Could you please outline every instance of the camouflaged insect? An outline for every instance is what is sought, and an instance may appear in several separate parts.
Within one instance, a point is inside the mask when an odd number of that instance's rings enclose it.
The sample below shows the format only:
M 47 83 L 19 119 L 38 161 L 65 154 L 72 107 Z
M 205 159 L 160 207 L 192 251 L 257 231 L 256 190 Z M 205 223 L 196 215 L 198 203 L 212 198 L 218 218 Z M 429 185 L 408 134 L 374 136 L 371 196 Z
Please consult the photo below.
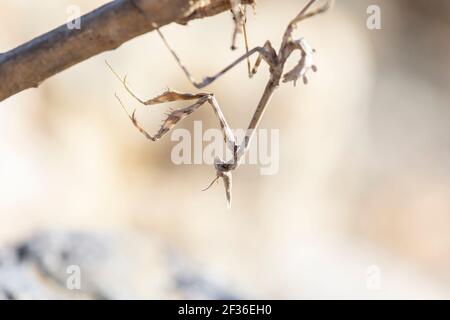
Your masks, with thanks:
M 232 157 L 227 161 L 216 157 L 214 165 L 216 172 L 216 177 L 205 190 L 212 186 L 217 180 L 222 179 L 224 183 L 228 205 L 231 206 L 232 172 L 238 168 L 243 157 L 247 152 L 254 133 L 257 128 L 273 94 L 281 81 L 285 83 L 290 82 L 296 85 L 298 79 L 302 79 L 304 84 L 308 84 L 308 74 L 310 70 L 316 72 L 318 68 L 314 65 L 313 58 L 314 50 L 303 37 L 295 40 L 292 34 L 298 23 L 303 20 L 325 12 L 330 9 L 334 1 L 330 0 L 320 7 L 314 10 L 308 11 L 317 0 L 310 0 L 300 12 L 288 25 L 283 35 L 282 42 L 278 52 L 273 47 L 270 41 L 266 41 L 263 47 L 259 46 L 247 51 L 246 53 L 214 76 L 205 78 L 199 82 L 194 79 L 175 52 L 170 46 L 158 28 L 157 30 L 166 45 L 191 83 L 198 89 L 204 88 L 238 64 L 254 54 L 259 53 L 253 68 L 248 67 L 249 77 L 254 76 L 263 60 L 269 65 L 270 77 L 247 129 L 243 143 L 238 145 L 215 97 L 210 93 L 189 94 L 168 90 L 162 94 L 145 102 L 135 95 L 126 82 L 126 77 L 122 78 L 108 65 L 124 86 L 131 96 L 144 105 L 152 105 L 169 102 L 187 100 L 195 101 L 191 106 L 169 111 L 159 130 L 155 135 L 150 135 L 138 122 L 135 115 L 135 111 L 129 116 L 134 126 L 147 138 L 153 141 L 157 141 L 168 132 L 179 122 L 194 112 L 204 104 L 209 104 L 218 118 L 227 147 L 232 153 Z M 234 47 L 236 36 L 245 26 L 245 12 L 240 0 L 230 0 L 232 12 L 235 23 L 232 46 Z M 288 72 L 284 71 L 285 64 L 294 51 L 299 51 L 301 58 L 294 68 Z M 116 95 L 122 107 L 126 110 L 120 98 Z

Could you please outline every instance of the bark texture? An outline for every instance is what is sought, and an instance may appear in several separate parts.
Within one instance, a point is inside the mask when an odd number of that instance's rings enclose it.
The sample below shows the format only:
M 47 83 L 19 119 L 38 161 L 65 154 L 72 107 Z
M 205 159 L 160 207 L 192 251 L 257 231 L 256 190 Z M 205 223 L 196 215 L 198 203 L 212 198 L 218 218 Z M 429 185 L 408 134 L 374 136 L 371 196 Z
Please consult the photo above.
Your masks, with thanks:
M 174 22 L 184 24 L 192 20 L 215 15 L 230 9 L 230 0 L 115 0 L 81 17 L 81 29 L 71 29 L 65 24 L 18 47 L 0 55 L 0 101 L 26 89 L 36 87 L 46 79 L 68 68 L 102 52 L 115 49 L 127 41 L 143 34 L 154 30 L 156 26 L 160 27 Z M 254 0 L 246 0 L 242 3 L 253 3 Z

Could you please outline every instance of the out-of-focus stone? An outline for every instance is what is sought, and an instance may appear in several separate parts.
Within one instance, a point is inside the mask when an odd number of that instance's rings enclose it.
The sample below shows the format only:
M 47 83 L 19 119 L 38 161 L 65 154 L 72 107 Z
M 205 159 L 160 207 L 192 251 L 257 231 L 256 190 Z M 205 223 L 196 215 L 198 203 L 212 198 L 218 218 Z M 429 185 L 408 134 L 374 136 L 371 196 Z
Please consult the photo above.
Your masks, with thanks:
M 236 297 L 217 284 L 219 279 L 208 279 L 198 267 L 158 240 L 148 236 L 132 234 L 95 234 L 79 232 L 45 232 L 37 235 L 13 247 L 0 249 L 0 299 L 172 299 L 232 299 Z M 78 282 L 73 281 L 79 270 L 80 288 L 69 288 Z

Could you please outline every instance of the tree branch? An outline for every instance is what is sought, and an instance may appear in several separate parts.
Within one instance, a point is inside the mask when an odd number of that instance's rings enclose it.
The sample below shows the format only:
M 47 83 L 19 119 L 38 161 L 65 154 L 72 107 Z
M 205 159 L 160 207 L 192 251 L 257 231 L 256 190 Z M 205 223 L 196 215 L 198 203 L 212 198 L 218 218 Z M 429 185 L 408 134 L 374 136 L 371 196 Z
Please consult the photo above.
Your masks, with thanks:
M 0 101 L 26 89 L 36 87 L 46 79 L 66 69 L 91 57 L 106 51 L 115 49 L 125 42 L 135 37 L 154 30 L 156 25 L 160 27 L 173 22 L 185 24 L 191 20 L 215 15 L 230 9 L 230 0 L 195 0 L 115 0 L 81 17 L 81 29 L 71 29 L 65 24 L 24 44 L 8 52 L 0 54 Z M 243 3 L 253 3 L 254 0 L 244 0 Z

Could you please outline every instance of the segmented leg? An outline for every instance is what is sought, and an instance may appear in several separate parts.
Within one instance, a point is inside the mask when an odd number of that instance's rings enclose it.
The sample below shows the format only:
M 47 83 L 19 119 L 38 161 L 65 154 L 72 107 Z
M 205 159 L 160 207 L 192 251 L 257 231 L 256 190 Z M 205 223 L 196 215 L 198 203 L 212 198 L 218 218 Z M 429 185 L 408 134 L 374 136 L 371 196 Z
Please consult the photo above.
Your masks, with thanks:
M 333 7 L 335 1 L 333 0 L 327 0 L 325 4 L 319 7 L 314 10 L 307 12 L 307 10 L 318 0 L 310 0 L 309 2 L 294 19 L 290 21 L 290 26 L 293 26 L 297 24 L 301 21 L 310 18 L 328 11 Z
M 263 48 L 267 51 L 272 58 L 270 63 L 268 65 L 275 64 L 274 58 L 277 56 L 276 53 L 275 49 L 272 46 L 270 41 L 266 41 Z M 265 56 L 260 53 L 258 56 L 253 68 L 252 68 L 250 74 L 249 72 L 249 77 L 251 78 L 256 74 L 261 63 Z
M 176 101 L 198 99 L 195 103 L 189 106 L 172 111 L 168 113 L 160 128 L 154 136 L 150 134 L 140 125 L 135 116 L 136 108 L 130 116 L 125 106 L 116 93 L 116 97 L 122 107 L 125 111 L 135 127 L 148 139 L 152 141 L 158 141 L 167 133 L 179 122 L 194 112 L 207 102 L 211 105 L 215 113 L 218 117 L 221 128 L 224 135 L 224 140 L 228 148 L 233 151 L 234 159 L 235 163 L 229 164 L 219 159 L 215 165 L 217 172 L 216 177 L 211 185 L 220 178 L 223 180 L 226 193 L 227 201 L 229 208 L 231 205 L 231 199 L 232 177 L 231 172 L 227 171 L 217 170 L 227 165 L 234 166 L 237 164 L 236 153 L 236 144 L 234 136 L 225 118 L 217 101 L 213 95 L 204 93 L 194 95 L 190 94 L 179 93 L 174 91 L 165 91 L 167 92 L 142 103 L 146 105 L 153 105 L 161 103 Z M 132 96 L 142 101 L 134 95 Z
M 246 22 L 246 14 L 245 10 L 246 9 L 241 6 L 241 1 L 239 0 L 230 0 L 231 6 L 231 10 L 233 18 L 234 24 L 234 29 L 232 39 L 231 50 L 233 50 L 237 49 L 237 34 L 242 33 Z
M 206 77 L 201 81 L 196 81 L 195 79 L 189 71 L 183 64 L 181 60 L 176 53 L 169 44 L 162 33 L 158 28 L 157 31 L 162 39 L 164 43 L 173 56 L 180 67 L 181 68 L 192 85 L 198 89 L 202 89 L 216 80 L 237 65 L 241 62 L 247 59 L 255 53 L 259 53 L 259 56 L 266 61 L 269 65 L 274 66 L 276 54 L 273 48 L 260 47 L 256 47 L 250 50 L 229 65 L 213 76 Z
M 176 91 L 168 91 L 156 97 L 145 102 L 144 105 L 153 105 L 168 102 L 198 99 L 195 103 L 186 107 L 170 111 L 169 111 L 160 128 L 155 135 L 150 135 L 138 122 L 135 115 L 136 109 L 130 115 L 127 110 L 127 109 L 116 93 L 116 97 L 135 127 L 147 138 L 153 141 L 157 141 L 163 137 L 168 132 L 179 122 L 194 112 L 205 103 L 209 103 L 212 107 L 219 120 L 220 126 L 224 136 L 224 140 L 228 148 L 232 150 L 235 146 L 235 138 L 223 114 L 217 101 L 213 95 L 204 93 L 194 95 L 175 92 Z
M 169 131 L 180 121 L 195 111 L 206 102 L 210 104 L 219 120 L 220 125 L 224 135 L 224 140 L 228 147 L 233 150 L 235 143 L 235 139 L 231 129 L 227 122 L 223 113 L 218 103 L 213 94 L 205 93 L 192 94 L 188 93 L 182 93 L 170 90 L 168 90 L 162 94 L 154 98 L 148 100 L 144 100 L 138 97 L 129 86 L 126 81 L 126 77 L 122 78 L 112 67 L 106 60 L 105 62 L 124 87 L 129 94 L 140 103 L 147 106 L 169 102 L 179 101 L 198 100 L 193 104 L 184 108 L 178 109 L 169 113 L 163 123 L 158 133 L 153 136 L 147 133 L 139 124 L 135 116 L 135 109 L 131 115 L 130 115 L 120 99 L 116 94 L 116 97 L 136 127 L 149 139 L 153 141 L 159 140 L 163 135 Z
M 196 110 L 208 100 L 208 96 L 204 96 L 199 98 L 197 102 L 187 107 L 179 109 L 173 111 L 168 113 L 162 124 L 160 128 L 155 135 L 149 134 L 139 123 L 136 118 L 136 108 L 130 116 L 125 106 L 121 100 L 116 94 L 117 99 L 125 111 L 135 127 L 148 139 L 153 141 L 157 141 L 160 139 L 176 125 L 180 121 L 185 118 Z M 149 104 L 162 103 L 168 101 L 175 101 L 165 97 L 166 93 L 162 95 L 157 98 L 163 97 L 161 102 L 154 102 Z M 167 92 L 167 96 L 172 96 L 174 92 Z M 187 100 L 185 99 L 178 99 L 181 100 Z M 156 98 L 151 100 L 158 99 Z
M 168 113 L 167 116 L 158 132 L 153 136 L 146 132 L 138 122 L 135 115 L 135 109 L 131 115 L 126 110 L 125 106 L 117 95 L 115 96 L 122 106 L 137 129 L 141 132 L 149 139 L 153 141 L 158 140 L 178 123 L 199 108 L 206 102 L 210 104 L 219 119 L 220 126 L 223 132 L 225 141 L 228 146 L 234 148 L 235 142 L 234 136 L 216 99 L 213 94 L 207 93 L 196 93 L 198 94 L 185 93 L 169 90 L 152 99 L 144 100 L 138 97 L 128 85 L 125 77 L 122 78 L 106 60 L 105 62 L 130 95 L 140 103 L 147 106 L 168 102 L 178 101 L 197 100 L 194 104 Z
M 293 20 L 291 20 L 283 36 L 282 43 L 282 47 L 285 47 L 292 38 L 292 33 L 300 21 L 310 18 L 328 11 L 334 4 L 335 0 L 327 0 L 326 3 L 319 7 L 314 10 L 307 12 L 309 9 L 317 0 L 310 0 L 306 5 Z

